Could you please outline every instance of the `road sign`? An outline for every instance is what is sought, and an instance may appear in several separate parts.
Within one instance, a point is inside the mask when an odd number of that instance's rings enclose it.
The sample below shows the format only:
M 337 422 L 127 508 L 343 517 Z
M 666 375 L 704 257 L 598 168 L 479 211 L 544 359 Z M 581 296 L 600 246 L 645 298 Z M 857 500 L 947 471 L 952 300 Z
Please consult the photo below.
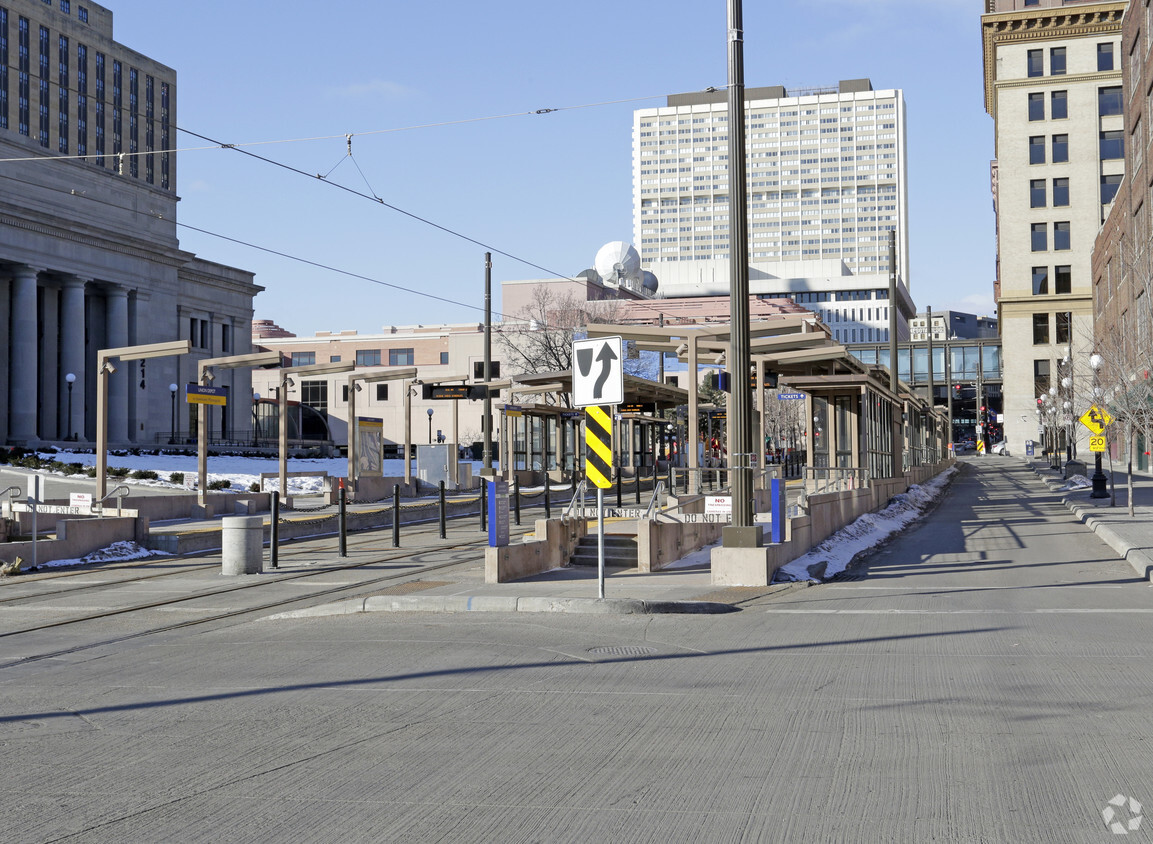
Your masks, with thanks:
M 191 384 L 186 384 L 186 402 L 190 403 L 223 406 L 227 405 L 227 390 L 223 388 L 205 387 Z
M 802 400 L 806 396 L 802 393 L 777 393 L 777 400 Z
M 612 405 L 623 403 L 623 374 L 622 341 L 619 336 L 573 341 L 572 393 L 574 406 L 579 407 Z
M 1094 435 L 1089 438 L 1090 452 L 1106 452 L 1106 437 L 1103 435 Z
M 1105 427 L 1113 421 L 1111 416 L 1105 410 L 1093 405 L 1080 418 L 1080 422 L 1094 434 L 1099 435 L 1103 434 Z
M 604 407 L 593 405 L 585 408 L 585 435 L 587 455 L 585 465 L 586 477 L 593 486 L 601 489 L 610 488 L 612 481 L 612 421 Z

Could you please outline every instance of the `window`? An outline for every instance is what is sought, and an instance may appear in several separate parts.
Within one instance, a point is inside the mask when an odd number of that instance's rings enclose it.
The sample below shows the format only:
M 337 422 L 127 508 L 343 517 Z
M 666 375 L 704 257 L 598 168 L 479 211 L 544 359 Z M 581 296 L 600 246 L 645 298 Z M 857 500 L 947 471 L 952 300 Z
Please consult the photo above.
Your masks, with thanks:
M 1112 202 L 1116 194 L 1122 179 L 1122 174 L 1108 174 L 1101 176 L 1100 180 L 1101 184 L 1100 192 L 1101 200 L 1101 204 L 1106 205 Z
M 1054 292 L 1058 295 L 1068 295 L 1071 291 L 1071 265 L 1059 265 L 1054 268 L 1054 283 L 1055 287 Z
M 1111 71 L 1114 69 L 1113 46 L 1111 42 L 1097 44 L 1097 71 Z
M 1123 159 L 1124 155 L 1124 149 L 1123 130 L 1104 130 L 1100 132 L 1100 158 L 1103 160 L 1118 159 Z
M 1055 314 L 1055 342 L 1058 344 L 1069 344 L 1071 337 L 1071 312 L 1059 312 Z
M 1028 121 L 1039 121 L 1045 119 L 1045 98 L 1044 93 L 1030 93 L 1028 96 Z
M 1035 223 L 1031 225 L 1031 251 L 1036 252 L 1047 251 L 1047 224 L 1043 223 Z
M 1046 180 L 1042 179 L 1030 180 L 1030 208 L 1041 208 L 1046 207 L 1047 203 L 1046 190 Z
M 1048 267 L 1032 267 L 1032 289 L 1033 295 L 1048 295 Z
M 449 352 L 440 352 L 440 365 L 449 365 Z
M 1070 204 L 1069 197 L 1069 178 L 1055 178 L 1053 181 L 1053 207 L 1067 206 Z
M 355 366 L 379 366 L 381 362 L 381 351 L 378 349 L 364 349 L 356 351 Z
M 395 348 L 389 350 L 389 366 L 414 365 L 414 350 L 411 348 Z
M 315 357 L 315 352 L 293 352 L 291 355 L 291 366 L 312 365 L 316 364 Z
M 1050 75 L 1064 75 L 1066 72 L 1066 47 L 1054 47 L 1050 49 Z
M 229 324 L 221 324 L 221 351 L 226 354 L 230 354 L 232 350 L 232 345 L 231 341 L 232 333 L 232 326 Z
M 388 383 L 378 383 L 376 386 L 376 401 L 388 401 Z
M 1041 314 L 1034 314 L 1032 319 L 1033 325 L 1033 341 L 1034 345 L 1044 345 L 1049 343 L 1049 316 L 1046 312 Z
M 347 404 L 349 400 L 349 388 L 347 383 L 342 385 L 342 402 Z
M 1057 163 L 1064 162 L 1068 162 L 1068 134 L 1052 135 L 1052 162 Z
M 1037 397 L 1048 392 L 1050 385 L 1050 360 L 1034 360 L 1034 371 L 1035 389 Z
M 1045 151 L 1045 136 L 1033 136 L 1029 138 L 1029 164 L 1042 164 L 1046 162 Z
M 341 356 L 339 355 L 330 355 L 330 362 L 341 362 Z
M 1027 57 L 1027 77 L 1038 77 L 1043 76 L 1044 71 L 1043 66 L 1043 50 L 1040 49 L 1028 50 Z
M 1098 95 L 1099 116 L 1118 115 L 1122 114 L 1122 86 L 1111 86 L 1099 88 Z
M 1067 221 L 1063 222 L 1054 222 L 1054 249 L 1060 251 L 1071 249 L 1071 240 L 1070 223 Z
M 1051 119 L 1066 119 L 1068 116 L 1068 102 L 1067 91 L 1063 90 L 1051 91 L 1050 114 Z

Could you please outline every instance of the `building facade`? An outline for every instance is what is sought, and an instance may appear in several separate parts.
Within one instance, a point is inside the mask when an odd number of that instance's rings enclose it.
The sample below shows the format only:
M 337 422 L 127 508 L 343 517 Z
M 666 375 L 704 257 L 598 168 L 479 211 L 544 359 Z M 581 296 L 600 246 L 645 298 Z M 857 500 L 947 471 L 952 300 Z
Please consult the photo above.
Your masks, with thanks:
M 1125 171 L 1122 82 L 1121 22 L 1127 3 L 1093 0 L 986 0 L 982 24 L 986 110 L 994 120 L 995 156 L 992 179 L 997 228 L 997 269 L 995 291 L 1004 355 L 1004 409 L 1006 438 L 1014 452 L 1022 453 L 1025 440 L 1038 440 L 1038 398 L 1058 388 L 1065 379 L 1088 384 L 1088 352 L 1093 343 L 1092 258 L 1094 240 Z M 1076 426 L 1064 427 L 1069 434 L 1080 437 Z
M 993 318 L 949 310 L 932 313 L 932 340 L 939 341 L 951 339 L 999 338 L 997 319 Z M 929 335 L 929 315 L 925 312 L 920 312 L 910 323 L 910 340 L 914 342 L 924 342 Z
M 0 0 L 0 156 L 9 160 L 0 176 L 0 345 L 8 354 L 0 370 L 0 443 L 33 444 L 42 441 L 91 441 L 96 437 L 96 358 L 98 350 L 190 338 L 193 355 L 121 363 L 109 378 L 108 403 L 109 442 L 115 446 L 165 443 L 173 430 L 188 429 L 193 420 L 177 408 L 173 386 L 196 380 L 196 359 L 249 352 L 252 301 L 259 289 L 250 273 L 206 261 L 180 249 L 176 231 L 176 71 L 114 41 L 112 12 L 94 3 Z M 246 370 L 223 371 L 215 384 L 247 398 L 250 391 Z M 246 404 L 213 415 L 219 433 L 249 422 Z
M 908 230 L 904 99 L 900 89 L 873 90 L 869 79 L 843 81 L 835 88 L 787 91 L 781 86 L 746 89 L 746 119 L 749 262 L 839 259 L 855 274 L 888 274 L 888 230 L 898 231 L 898 274 L 908 280 Z M 633 185 L 634 243 L 639 247 L 643 267 L 661 276 L 668 264 L 729 259 L 729 213 L 727 95 L 722 91 L 670 95 L 664 107 L 635 110 L 633 120 Z

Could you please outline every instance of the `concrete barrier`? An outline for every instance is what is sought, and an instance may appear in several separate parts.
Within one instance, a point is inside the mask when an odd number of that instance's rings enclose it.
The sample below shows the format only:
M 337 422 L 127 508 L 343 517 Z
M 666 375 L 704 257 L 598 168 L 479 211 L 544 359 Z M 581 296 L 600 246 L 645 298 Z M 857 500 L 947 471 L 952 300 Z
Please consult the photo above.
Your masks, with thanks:
M 244 575 L 261 573 L 263 566 L 263 518 L 259 516 L 238 516 L 222 518 L 222 575 Z
M 60 560 L 77 559 L 117 542 L 132 541 L 144 544 L 148 534 L 148 520 L 131 517 L 111 517 L 99 519 L 94 518 L 62 520 L 57 522 L 55 539 L 38 540 L 34 550 L 31 541 L 13 542 L 0 545 L 0 558 L 10 563 L 18 556 L 22 558 L 24 567 L 32 566 L 34 551 L 37 564 Z
M 485 549 L 485 583 L 499 583 L 524 578 L 567 565 L 581 538 L 587 534 L 587 521 L 583 519 L 540 519 L 535 522 L 535 540 L 501 547 L 489 547 Z

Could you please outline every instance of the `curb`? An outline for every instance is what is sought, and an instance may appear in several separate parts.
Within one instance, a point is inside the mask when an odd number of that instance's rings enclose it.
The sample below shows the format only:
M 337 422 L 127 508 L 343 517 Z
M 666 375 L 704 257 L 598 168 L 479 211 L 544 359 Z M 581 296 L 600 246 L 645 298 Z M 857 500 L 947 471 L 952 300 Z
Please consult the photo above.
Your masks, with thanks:
M 440 613 L 495 612 L 563 613 L 629 615 L 682 614 L 714 614 L 739 612 L 741 608 L 725 603 L 702 601 L 649 601 L 641 599 L 560 598 L 475 595 L 375 596 L 353 599 L 267 616 L 269 620 L 340 615 L 373 612 L 429 612 Z
M 1082 506 L 1066 497 L 1063 501 L 1065 505 L 1077 518 L 1097 535 L 1134 569 L 1137 574 L 1145 579 L 1153 581 L 1153 558 L 1148 549 L 1137 546 L 1120 535 L 1112 526 L 1093 515 L 1094 510 Z

